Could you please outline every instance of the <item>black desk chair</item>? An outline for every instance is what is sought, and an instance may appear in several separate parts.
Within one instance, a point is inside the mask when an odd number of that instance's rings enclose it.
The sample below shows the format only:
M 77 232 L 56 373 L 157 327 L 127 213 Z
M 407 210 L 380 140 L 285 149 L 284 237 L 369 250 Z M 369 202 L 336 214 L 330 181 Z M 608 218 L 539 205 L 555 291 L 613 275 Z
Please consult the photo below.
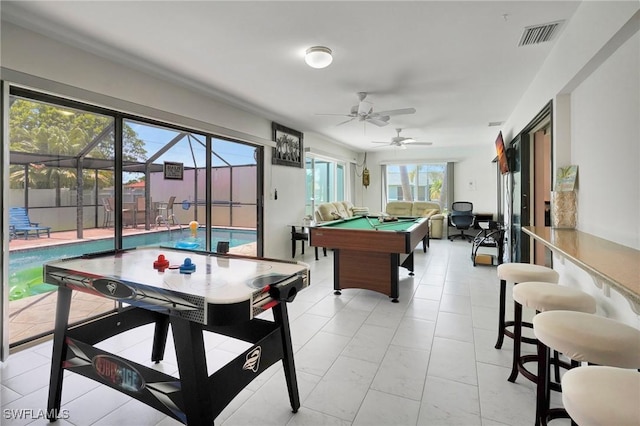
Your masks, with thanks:
M 470 242 L 474 239 L 474 236 L 466 234 L 463 232 L 473 227 L 475 221 L 475 217 L 473 214 L 473 204 L 470 202 L 454 202 L 449 216 L 449 220 L 454 227 L 460 231 L 460 233 L 451 235 L 447 238 L 451 241 L 456 238 L 465 239 Z

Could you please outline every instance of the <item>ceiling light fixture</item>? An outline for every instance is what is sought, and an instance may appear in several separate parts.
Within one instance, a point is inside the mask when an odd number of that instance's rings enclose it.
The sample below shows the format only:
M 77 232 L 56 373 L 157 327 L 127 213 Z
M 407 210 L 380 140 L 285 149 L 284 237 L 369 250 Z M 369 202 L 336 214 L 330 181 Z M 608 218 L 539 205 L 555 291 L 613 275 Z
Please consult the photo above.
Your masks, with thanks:
M 314 46 L 306 50 L 305 58 L 305 62 L 310 66 L 317 69 L 324 68 L 328 66 L 332 63 L 332 52 L 329 48 L 322 46 Z

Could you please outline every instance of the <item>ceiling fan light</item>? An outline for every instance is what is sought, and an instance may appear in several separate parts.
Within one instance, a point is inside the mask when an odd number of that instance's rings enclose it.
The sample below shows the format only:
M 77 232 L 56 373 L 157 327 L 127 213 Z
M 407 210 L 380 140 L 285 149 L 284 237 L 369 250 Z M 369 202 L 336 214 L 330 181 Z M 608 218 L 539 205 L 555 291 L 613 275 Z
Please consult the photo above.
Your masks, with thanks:
M 305 61 L 310 67 L 318 69 L 324 68 L 328 66 L 332 63 L 332 52 L 329 48 L 322 46 L 314 46 L 306 50 Z
M 413 143 L 417 141 L 413 138 L 407 138 L 402 140 L 403 143 Z

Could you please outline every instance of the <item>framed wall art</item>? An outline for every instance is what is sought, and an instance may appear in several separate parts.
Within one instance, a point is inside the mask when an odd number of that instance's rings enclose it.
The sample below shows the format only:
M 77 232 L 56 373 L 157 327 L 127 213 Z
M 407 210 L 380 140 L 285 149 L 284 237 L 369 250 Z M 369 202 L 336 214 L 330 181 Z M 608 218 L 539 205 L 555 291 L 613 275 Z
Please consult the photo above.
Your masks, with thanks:
M 294 130 L 273 122 L 272 125 L 272 138 L 276 145 L 273 149 L 272 164 L 304 168 L 303 147 L 303 135 L 301 132 Z
M 164 179 L 177 180 L 183 180 L 184 168 L 183 163 L 177 162 L 171 162 L 165 161 L 163 167 Z

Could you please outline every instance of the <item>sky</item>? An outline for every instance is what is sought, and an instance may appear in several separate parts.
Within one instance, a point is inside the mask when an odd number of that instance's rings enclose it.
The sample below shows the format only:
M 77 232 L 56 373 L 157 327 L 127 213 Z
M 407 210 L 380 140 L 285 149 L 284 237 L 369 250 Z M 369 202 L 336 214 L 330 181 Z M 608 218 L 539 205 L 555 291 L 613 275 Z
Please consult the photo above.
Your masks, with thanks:
M 170 161 L 184 163 L 185 167 L 190 166 L 205 167 L 205 135 L 191 134 L 190 137 L 183 137 L 178 143 L 159 158 L 157 162 Z M 139 138 L 144 141 L 148 156 L 152 156 L 180 133 L 172 129 L 162 128 L 132 121 L 125 122 L 137 133 Z M 249 145 L 218 139 L 213 139 L 213 151 L 231 165 L 238 165 L 255 164 L 254 154 L 255 148 Z M 222 166 L 227 165 L 214 154 L 213 161 L 213 166 Z

